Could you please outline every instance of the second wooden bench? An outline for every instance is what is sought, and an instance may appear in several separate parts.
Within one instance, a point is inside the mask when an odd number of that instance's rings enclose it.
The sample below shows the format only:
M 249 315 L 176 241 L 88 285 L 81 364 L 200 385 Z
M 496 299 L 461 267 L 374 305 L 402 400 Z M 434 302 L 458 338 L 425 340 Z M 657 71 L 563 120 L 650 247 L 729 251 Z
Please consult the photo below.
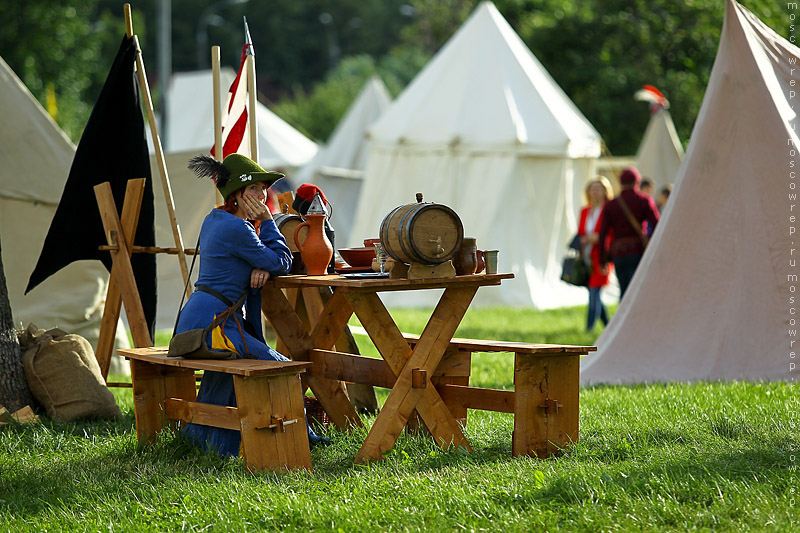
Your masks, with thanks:
M 577 441 L 579 437 L 579 380 L 580 356 L 596 350 L 594 346 L 561 345 L 453 338 L 443 359 L 450 368 L 464 369 L 458 375 L 446 374 L 435 376 L 433 381 L 444 401 L 456 418 L 466 423 L 467 409 L 473 409 L 512 413 L 514 417 L 514 428 L 512 436 L 512 456 L 524 455 L 546 457 Z M 473 352 L 500 353 L 514 353 L 514 391 L 505 391 L 473 387 L 469 386 L 469 374 Z M 419 338 L 414 336 L 405 336 L 412 348 Z
M 474 409 L 510 413 L 514 415 L 514 428 L 512 436 L 512 456 L 546 457 L 579 440 L 579 357 L 597 349 L 592 346 L 557 345 L 453 338 L 430 381 L 455 418 L 465 425 L 468 409 Z M 327 378 L 391 388 L 396 378 L 383 360 L 324 350 L 310 350 L 309 359 L 314 365 L 308 372 Z M 473 352 L 509 352 L 514 354 L 514 390 L 498 390 L 470 386 L 471 361 Z M 412 350 L 419 337 L 405 336 Z

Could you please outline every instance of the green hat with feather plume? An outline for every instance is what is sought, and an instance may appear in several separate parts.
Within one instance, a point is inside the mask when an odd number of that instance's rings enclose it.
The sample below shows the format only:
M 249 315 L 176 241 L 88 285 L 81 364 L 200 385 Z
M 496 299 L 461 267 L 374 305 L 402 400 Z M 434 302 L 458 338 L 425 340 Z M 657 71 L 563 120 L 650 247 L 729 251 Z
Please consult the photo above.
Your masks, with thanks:
M 266 182 L 268 187 L 286 175 L 275 171 L 267 171 L 251 159 L 238 153 L 228 155 L 221 163 L 208 155 L 199 155 L 192 158 L 189 162 L 188 168 L 194 171 L 199 178 L 208 177 L 213 180 L 223 199 L 227 199 L 230 194 L 255 182 Z

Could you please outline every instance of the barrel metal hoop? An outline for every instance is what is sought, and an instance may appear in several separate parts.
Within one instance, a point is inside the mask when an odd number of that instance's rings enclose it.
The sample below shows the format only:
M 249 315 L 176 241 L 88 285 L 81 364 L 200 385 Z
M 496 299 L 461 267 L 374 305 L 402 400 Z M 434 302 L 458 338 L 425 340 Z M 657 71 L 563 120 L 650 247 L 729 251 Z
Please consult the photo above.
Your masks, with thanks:
M 403 206 L 398 206 L 391 211 L 383 220 L 380 227 L 379 237 L 384 249 L 388 254 L 391 257 L 397 261 L 404 262 L 404 259 L 399 256 L 399 254 L 395 253 L 392 247 L 389 243 L 389 226 L 394 216 Z
M 302 223 L 303 219 L 300 215 L 289 213 L 277 213 L 272 215 L 277 228 L 280 230 L 283 226 L 283 225 L 292 220 L 298 220 Z
M 430 204 L 424 203 L 415 204 L 409 210 L 405 212 L 401 218 L 398 230 L 399 240 L 402 251 L 409 259 L 409 261 L 415 261 L 420 263 L 424 263 L 423 257 L 418 252 L 417 247 L 413 244 L 411 231 L 417 217 L 417 213 L 422 211 Z M 408 247 L 406 244 L 408 241 Z

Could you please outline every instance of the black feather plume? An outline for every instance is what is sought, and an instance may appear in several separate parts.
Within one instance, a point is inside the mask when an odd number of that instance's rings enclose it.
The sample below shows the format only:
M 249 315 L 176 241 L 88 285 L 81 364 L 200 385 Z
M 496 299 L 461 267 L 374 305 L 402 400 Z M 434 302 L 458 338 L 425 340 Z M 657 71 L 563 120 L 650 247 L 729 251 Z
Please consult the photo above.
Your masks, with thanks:
M 207 155 L 197 155 L 189 160 L 188 168 L 196 173 L 198 178 L 203 178 L 210 177 L 218 187 L 223 187 L 230 177 L 230 172 L 222 163 Z

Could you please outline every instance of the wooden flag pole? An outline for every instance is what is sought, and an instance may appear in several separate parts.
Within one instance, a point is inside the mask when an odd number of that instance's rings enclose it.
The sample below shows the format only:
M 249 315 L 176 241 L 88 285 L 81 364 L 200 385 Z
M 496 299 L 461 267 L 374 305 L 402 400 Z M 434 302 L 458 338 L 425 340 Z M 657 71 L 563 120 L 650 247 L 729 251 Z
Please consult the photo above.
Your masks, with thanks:
M 222 135 L 222 109 L 221 92 L 220 69 L 220 47 L 215 45 L 211 50 L 212 67 L 213 89 L 214 130 L 215 146 L 215 150 L 216 158 L 221 161 L 223 158 Z M 218 189 L 216 189 L 216 197 L 218 205 L 224 202 Z
M 249 103 L 248 104 L 249 110 L 248 115 L 250 135 L 250 145 L 251 159 L 257 163 L 259 162 L 258 134 L 256 117 L 257 111 L 255 54 L 248 28 L 245 19 L 246 42 L 250 45 L 248 49 L 248 54 L 246 58 L 246 65 Z
M 172 229 L 175 245 L 178 250 L 178 259 L 181 269 L 183 280 L 186 287 L 187 298 L 192 294 L 188 282 L 189 275 L 186 264 L 184 248 L 180 230 L 175 213 L 173 198 L 165 161 L 154 113 L 149 86 L 146 76 L 141 50 L 137 36 L 132 34 L 132 22 L 130 4 L 125 3 L 124 8 L 126 23 L 126 31 L 129 37 L 133 36 L 136 52 L 136 61 L 139 83 L 143 98 L 153 141 L 164 193 L 166 205 Z
M 246 63 L 248 75 L 248 86 L 249 108 L 248 118 L 250 123 L 250 137 L 251 159 L 257 163 L 259 160 L 258 135 L 256 115 L 257 111 L 257 106 L 255 76 L 255 55 L 249 55 L 246 59 Z
M 126 34 L 129 39 L 133 36 L 133 31 L 131 9 L 130 4 L 127 3 L 123 5 L 125 21 L 126 29 Z

